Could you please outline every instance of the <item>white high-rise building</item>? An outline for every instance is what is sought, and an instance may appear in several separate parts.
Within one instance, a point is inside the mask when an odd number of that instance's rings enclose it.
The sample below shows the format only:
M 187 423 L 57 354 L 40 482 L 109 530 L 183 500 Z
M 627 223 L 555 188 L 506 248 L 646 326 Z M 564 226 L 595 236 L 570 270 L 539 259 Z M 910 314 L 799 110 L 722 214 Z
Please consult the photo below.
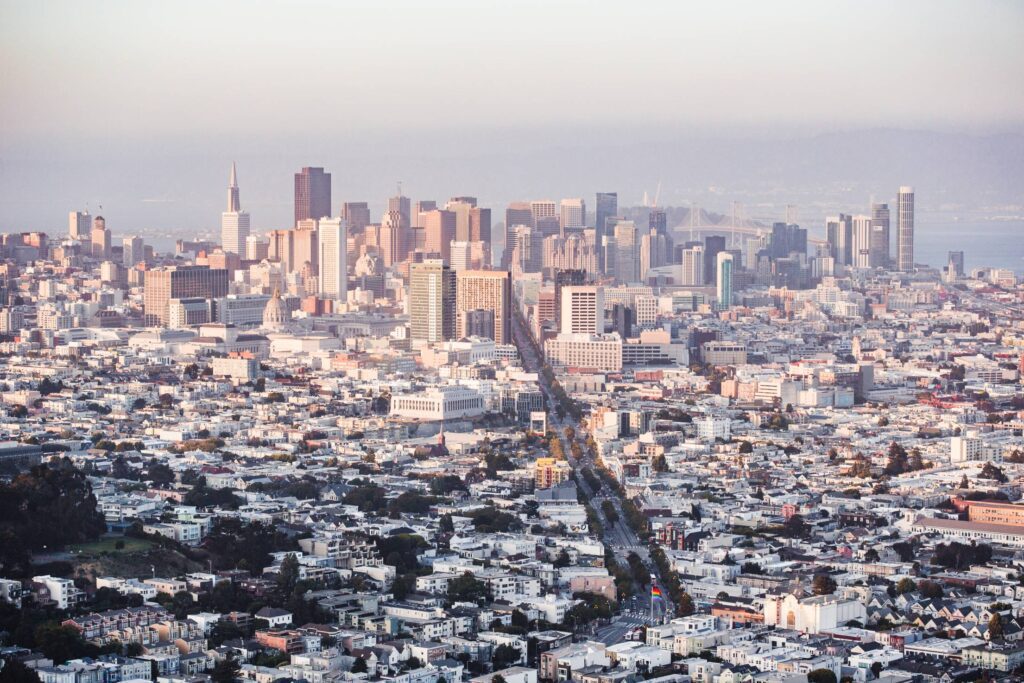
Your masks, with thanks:
M 615 249 L 616 258 L 615 263 L 615 277 L 619 282 L 624 284 L 638 282 L 641 275 L 639 271 L 639 235 L 634 222 L 630 220 L 618 220 L 614 227 Z
M 348 234 L 347 225 L 344 218 L 322 218 L 319 222 L 319 234 L 318 238 L 319 254 L 319 289 L 322 297 L 337 300 L 346 301 L 348 288 L 347 273 L 347 248 Z
M 552 218 L 557 217 L 556 208 L 556 203 L 552 200 L 536 200 L 530 202 L 530 206 L 534 228 L 538 227 L 541 220 L 547 218 Z
M 269 241 L 265 238 L 259 235 L 250 235 L 246 240 L 246 246 L 245 259 L 253 261 L 261 261 L 269 257 Z
M 245 257 L 246 253 L 246 241 L 250 233 L 250 218 L 248 213 L 241 211 L 235 164 L 232 162 L 228 192 L 228 203 L 227 210 L 222 215 L 222 247 L 225 252 Z
M 897 263 L 898 271 L 907 272 L 912 271 L 914 267 L 914 209 L 915 197 L 913 187 L 903 186 L 899 188 L 898 201 Z
M 81 212 L 75 211 L 69 213 L 69 234 L 71 238 L 78 240 L 89 240 L 92 223 L 91 215 L 87 212 Z
M 863 215 L 857 215 L 852 217 L 852 267 L 860 269 L 867 269 L 872 267 L 872 235 L 873 225 L 871 216 Z
M 561 313 L 560 317 L 561 325 L 560 332 L 564 334 L 604 334 L 604 289 L 599 286 L 562 286 L 561 291 Z
M 131 268 L 145 260 L 145 248 L 143 238 L 136 236 L 129 236 L 122 239 L 123 258 L 122 263 L 127 268 Z
M 682 250 L 681 273 L 680 284 L 683 286 L 703 286 L 704 282 L 705 269 L 704 262 L 704 248 L 700 244 L 692 247 Z
M 560 225 L 563 236 L 567 233 L 572 232 L 579 232 L 583 230 L 585 226 L 586 211 L 584 199 L 580 198 L 569 198 L 567 199 L 562 199 L 560 205 Z

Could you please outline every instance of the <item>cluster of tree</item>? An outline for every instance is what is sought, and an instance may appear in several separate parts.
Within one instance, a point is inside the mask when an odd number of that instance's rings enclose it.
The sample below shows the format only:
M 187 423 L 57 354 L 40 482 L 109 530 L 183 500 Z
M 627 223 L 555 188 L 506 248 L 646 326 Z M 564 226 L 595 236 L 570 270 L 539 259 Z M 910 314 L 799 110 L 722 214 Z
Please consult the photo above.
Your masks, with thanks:
M 470 511 L 462 515 L 471 519 L 476 530 L 481 533 L 499 533 L 522 530 L 523 525 L 519 518 L 512 514 L 501 511 L 491 505 L 482 508 Z
M 1010 454 L 1006 456 L 1005 461 L 1012 463 L 1024 463 L 1024 452 L 1020 449 L 1014 449 Z
M 987 462 L 979 473 L 977 478 L 993 480 L 1002 483 L 1008 482 L 1008 478 L 1002 470 L 990 462 Z
M 430 495 L 425 495 L 412 491 L 406 491 L 390 501 L 387 506 L 388 515 L 392 518 L 397 518 L 402 514 L 424 514 L 428 513 L 431 507 L 443 502 L 450 502 L 449 499 Z
M 225 488 L 220 489 L 207 487 L 205 476 L 193 485 L 193 488 L 183 497 L 183 504 L 199 507 L 218 507 L 228 509 L 236 509 L 244 502 L 229 489 Z
M 651 557 L 658 569 L 658 573 L 662 578 L 662 587 L 676 606 L 676 616 L 691 616 L 695 610 L 695 606 L 691 597 L 682 587 L 677 573 L 673 571 L 663 550 L 658 546 L 652 546 Z
M 600 619 L 609 619 L 614 616 L 615 606 L 610 600 L 602 596 L 588 592 L 574 593 L 574 598 L 583 601 L 570 608 L 566 613 L 563 622 L 566 626 L 575 627 L 591 623 Z
M 687 423 L 692 423 L 692 417 L 687 413 L 681 409 L 675 407 L 661 408 L 655 415 L 656 419 L 667 420 L 674 422 Z
M 925 469 L 925 465 L 922 460 L 920 450 L 915 447 L 909 454 L 903 446 L 894 441 L 890 445 L 888 452 L 888 457 L 886 465 L 884 469 L 885 474 L 891 476 L 897 476 L 904 473 Z
M 490 452 L 485 455 L 485 468 L 486 474 L 489 479 L 497 478 L 498 471 L 510 471 L 515 469 L 514 463 L 503 453 L 498 453 Z
M 459 491 L 464 492 L 469 491 L 461 478 L 456 475 L 446 475 L 432 478 L 429 485 L 430 491 L 433 495 L 446 496 Z
M 764 429 L 776 431 L 787 431 L 790 423 L 789 420 L 782 412 L 775 411 L 768 420 L 762 423 L 762 428 Z
M 641 540 L 647 538 L 649 534 L 649 527 L 647 519 L 631 499 L 624 499 L 621 504 L 622 512 L 626 522 Z
M 483 600 L 489 600 L 493 598 L 487 583 L 476 579 L 471 573 L 467 572 L 451 580 L 448 585 L 447 596 L 449 604 L 460 602 L 479 603 Z
M 809 531 L 810 527 L 807 523 L 802 515 L 798 514 L 793 514 L 785 521 L 782 527 L 782 534 L 789 538 L 802 538 L 806 537 Z
M 607 500 L 602 501 L 601 506 L 605 519 L 607 519 L 609 523 L 614 524 L 619 520 L 619 515 L 612 501 L 605 499 Z
M 833 578 L 827 574 L 823 573 L 820 573 L 815 575 L 812 581 L 812 592 L 816 595 L 828 595 L 834 593 L 837 588 L 837 584 Z
M 0 576 L 23 577 L 29 570 L 31 553 L 46 548 L 60 548 L 68 544 L 97 539 L 106 529 L 105 520 L 96 508 L 96 500 L 87 478 L 66 459 L 61 458 L 48 465 L 40 465 L 6 483 L 0 483 Z
M 583 468 L 582 475 L 587 484 L 591 490 L 596 491 L 600 490 L 602 486 L 601 481 L 590 468 Z
M 955 541 L 948 544 L 936 545 L 932 560 L 934 564 L 953 569 L 962 570 L 974 565 L 986 564 L 992 558 L 992 547 L 986 544 L 963 544 Z
M 55 382 L 49 378 L 43 378 L 38 384 L 36 389 L 41 396 L 47 396 L 51 394 L 61 392 L 65 387 L 61 379 Z
M 258 571 L 271 563 L 271 553 L 298 549 L 296 540 L 273 525 L 258 523 L 246 523 L 238 519 L 218 518 L 213 528 L 203 541 L 203 547 L 209 554 L 215 569 L 230 569 L 235 568 Z
M 386 490 L 377 484 L 366 480 L 358 479 L 351 482 L 352 488 L 346 492 L 342 500 L 347 505 L 355 505 L 361 512 L 381 514 L 387 509 Z
M 194 451 L 201 451 L 209 453 L 215 452 L 224 447 L 225 443 L 224 438 L 214 437 L 202 439 L 189 439 L 173 445 L 169 449 L 170 452 L 179 454 Z
M 585 507 L 585 511 L 587 519 L 588 528 L 591 533 L 599 538 L 602 538 L 604 534 L 604 529 L 596 512 L 588 502 Z
M 292 497 L 302 500 L 318 500 L 320 495 L 320 487 L 316 479 L 308 475 L 298 479 L 290 479 L 284 478 L 267 482 L 259 482 L 252 485 L 250 489 L 256 492 L 266 493 L 274 497 Z

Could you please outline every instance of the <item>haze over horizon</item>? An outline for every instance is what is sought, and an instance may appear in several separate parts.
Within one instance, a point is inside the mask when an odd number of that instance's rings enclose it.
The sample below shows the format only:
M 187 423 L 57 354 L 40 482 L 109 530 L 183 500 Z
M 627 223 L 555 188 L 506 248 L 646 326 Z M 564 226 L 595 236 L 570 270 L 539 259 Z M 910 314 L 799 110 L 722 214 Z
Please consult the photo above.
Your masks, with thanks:
M 325 3 L 0 3 L 0 230 L 51 229 L 62 224 L 67 210 L 102 204 L 119 234 L 147 228 L 197 230 L 216 227 L 229 163 L 238 160 L 243 202 L 259 230 L 288 224 L 291 174 L 303 165 L 323 165 L 333 172 L 336 198 L 370 201 L 376 214 L 399 180 L 411 196 L 439 198 L 465 192 L 492 206 L 529 197 L 590 196 L 596 190 L 618 190 L 628 206 L 663 182 L 663 203 L 699 202 L 719 211 L 744 201 L 751 215 L 793 202 L 816 216 L 815 201 L 863 204 L 871 194 L 888 198 L 902 182 L 920 186 L 922 207 L 1019 208 L 1024 202 L 1016 180 L 1024 170 L 1024 59 L 1024 6 L 1013 3 L 771 3 L 610 5 L 575 2 L 550 3 Z

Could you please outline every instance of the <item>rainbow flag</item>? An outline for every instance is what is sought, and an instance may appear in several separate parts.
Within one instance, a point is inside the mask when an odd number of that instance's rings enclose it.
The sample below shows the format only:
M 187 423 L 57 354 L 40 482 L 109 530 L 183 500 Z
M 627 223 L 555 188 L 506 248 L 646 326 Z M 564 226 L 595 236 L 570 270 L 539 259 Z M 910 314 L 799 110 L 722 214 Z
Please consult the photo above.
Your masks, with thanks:
M 661 589 L 654 584 L 652 584 L 651 589 L 651 598 L 663 598 Z

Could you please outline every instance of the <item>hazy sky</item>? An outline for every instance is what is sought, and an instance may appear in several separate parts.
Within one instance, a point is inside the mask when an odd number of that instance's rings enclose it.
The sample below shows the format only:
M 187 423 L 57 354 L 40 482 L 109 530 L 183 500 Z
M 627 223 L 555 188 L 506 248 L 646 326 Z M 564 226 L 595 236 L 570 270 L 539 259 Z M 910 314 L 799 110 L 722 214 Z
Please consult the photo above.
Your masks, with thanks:
M 292 217 L 291 174 L 303 165 L 323 165 L 334 174 L 334 201 L 367 200 L 377 213 L 399 179 L 413 199 L 473 195 L 499 211 L 507 200 L 573 196 L 616 190 L 627 207 L 662 182 L 662 202 L 727 211 L 732 201 L 746 202 L 751 216 L 777 217 L 786 203 L 800 203 L 808 216 L 859 206 L 871 196 L 889 197 L 901 183 L 918 186 L 920 207 L 969 204 L 1015 214 L 1022 212 L 1021 168 L 1024 122 L 1024 2 L 980 0 L 740 1 L 538 0 L 394 1 L 0 0 L 0 230 L 64 230 L 68 210 L 101 205 L 114 234 L 153 231 L 176 236 L 216 230 L 230 161 L 238 161 L 243 203 L 258 230 L 287 227 Z M 876 128 L 939 131 L 942 137 L 859 134 Z
M 1013 1 L 788 2 L 498 1 L 216 1 L 3 1 L 0 16 L 0 114 L 4 136 L 102 136 L 235 133 L 275 135 L 301 127 L 304 132 L 517 125 L 655 123 L 714 125 L 891 125 L 987 127 L 1021 123 L 1024 108 L 1024 3 Z

